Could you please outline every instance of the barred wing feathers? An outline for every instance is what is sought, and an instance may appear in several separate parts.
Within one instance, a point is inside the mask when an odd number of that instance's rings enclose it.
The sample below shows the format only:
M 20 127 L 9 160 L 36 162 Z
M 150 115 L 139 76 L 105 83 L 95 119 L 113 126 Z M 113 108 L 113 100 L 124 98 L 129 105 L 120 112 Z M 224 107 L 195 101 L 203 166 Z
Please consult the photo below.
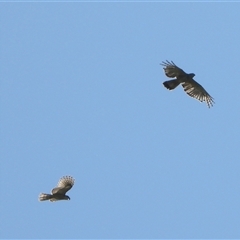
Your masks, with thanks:
M 188 73 L 186 73 L 180 68 L 175 65 L 173 61 L 169 62 L 171 61 L 165 61 L 167 62 L 163 62 L 159 65 L 161 65 L 165 67 L 163 68 L 166 76 L 170 78 L 183 78 L 188 75 L 186 74 Z
M 184 90 L 188 95 L 202 102 L 206 102 L 209 108 L 212 106 L 213 106 L 214 100 L 214 98 L 210 96 L 206 90 L 198 83 L 194 80 L 192 78 L 191 82 L 186 82 L 182 83 Z
M 65 195 L 67 191 L 69 191 L 72 187 L 74 184 L 74 179 L 70 176 L 64 176 L 66 177 L 62 177 L 59 181 L 56 188 L 52 189 L 52 194 L 61 194 Z

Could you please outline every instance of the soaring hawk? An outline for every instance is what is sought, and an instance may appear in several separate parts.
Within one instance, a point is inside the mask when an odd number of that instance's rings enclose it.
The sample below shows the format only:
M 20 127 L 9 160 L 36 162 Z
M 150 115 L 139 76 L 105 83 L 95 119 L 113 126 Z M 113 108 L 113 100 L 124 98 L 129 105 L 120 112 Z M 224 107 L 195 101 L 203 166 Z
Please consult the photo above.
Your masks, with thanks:
M 180 68 L 175 65 L 173 61 L 170 62 L 168 61 L 164 62 L 163 61 L 160 65 L 164 66 L 164 71 L 166 76 L 170 78 L 175 78 L 175 79 L 163 82 L 163 84 L 167 89 L 172 90 L 178 86 L 181 82 L 182 87 L 183 87 L 185 92 L 190 96 L 202 102 L 206 102 L 209 108 L 213 105 L 214 101 L 213 99 L 203 87 L 192 78 L 196 75 L 193 73 L 187 74 Z
M 51 193 L 53 194 L 40 193 L 39 197 L 39 201 L 42 201 L 49 200 L 52 202 L 60 200 L 70 200 L 70 197 L 66 195 L 65 195 L 67 191 L 69 191 L 72 187 L 74 185 L 74 181 L 76 181 L 70 176 L 63 176 L 59 181 L 56 188 L 53 188 Z

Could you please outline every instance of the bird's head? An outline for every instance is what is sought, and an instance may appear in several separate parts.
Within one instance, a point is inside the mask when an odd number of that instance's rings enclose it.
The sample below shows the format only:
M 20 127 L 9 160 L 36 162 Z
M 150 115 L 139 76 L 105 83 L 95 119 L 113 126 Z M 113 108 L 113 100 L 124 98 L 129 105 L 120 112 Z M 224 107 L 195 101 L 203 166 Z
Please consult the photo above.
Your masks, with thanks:
M 67 195 L 65 195 L 64 198 L 64 200 L 70 200 L 70 197 Z
M 189 73 L 191 74 L 188 74 L 191 78 L 195 77 L 195 74 L 193 73 Z

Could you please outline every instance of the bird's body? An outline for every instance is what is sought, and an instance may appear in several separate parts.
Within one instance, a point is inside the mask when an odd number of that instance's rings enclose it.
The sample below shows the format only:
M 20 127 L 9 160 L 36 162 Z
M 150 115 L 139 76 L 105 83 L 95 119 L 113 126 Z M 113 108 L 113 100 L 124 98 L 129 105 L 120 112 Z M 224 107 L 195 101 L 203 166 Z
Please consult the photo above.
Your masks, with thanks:
M 60 179 L 56 188 L 52 189 L 51 193 L 53 194 L 40 193 L 39 197 L 39 201 L 42 201 L 49 200 L 52 202 L 62 200 L 70 200 L 70 197 L 66 195 L 66 192 L 70 190 L 74 184 L 74 180 L 75 181 L 71 176 L 65 176 Z
M 182 69 L 178 67 L 172 62 L 167 61 L 160 64 L 165 67 L 163 68 L 166 76 L 170 78 L 175 78 L 175 79 L 163 82 L 163 84 L 167 89 L 172 90 L 178 86 L 180 83 L 184 89 L 185 92 L 190 96 L 202 102 L 205 101 L 207 104 L 209 108 L 213 106 L 214 100 L 200 84 L 196 82 L 193 78 L 195 75 L 194 73 L 186 74 Z

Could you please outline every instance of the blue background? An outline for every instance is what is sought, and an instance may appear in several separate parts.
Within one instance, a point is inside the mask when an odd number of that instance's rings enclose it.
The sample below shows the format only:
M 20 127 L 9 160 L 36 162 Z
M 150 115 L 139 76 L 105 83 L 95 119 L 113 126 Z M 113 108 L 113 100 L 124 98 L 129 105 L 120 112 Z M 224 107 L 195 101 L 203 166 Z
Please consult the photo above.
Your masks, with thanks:
M 1 3 L 0 13 L 1 27 L 1 87 L 1 238 L 240 238 L 239 220 L 240 216 L 240 166 L 239 127 L 240 47 L 240 4 L 234 3 L 86 3 Z M 170 92 L 161 83 L 167 79 L 160 64 L 163 60 L 171 60 L 186 72 L 196 74 L 195 78 L 214 98 L 216 103 L 212 109 L 185 94 L 181 86 Z M 38 202 L 39 192 L 49 192 L 63 175 L 72 175 L 77 181 L 68 193 L 72 201 L 48 202 Z

